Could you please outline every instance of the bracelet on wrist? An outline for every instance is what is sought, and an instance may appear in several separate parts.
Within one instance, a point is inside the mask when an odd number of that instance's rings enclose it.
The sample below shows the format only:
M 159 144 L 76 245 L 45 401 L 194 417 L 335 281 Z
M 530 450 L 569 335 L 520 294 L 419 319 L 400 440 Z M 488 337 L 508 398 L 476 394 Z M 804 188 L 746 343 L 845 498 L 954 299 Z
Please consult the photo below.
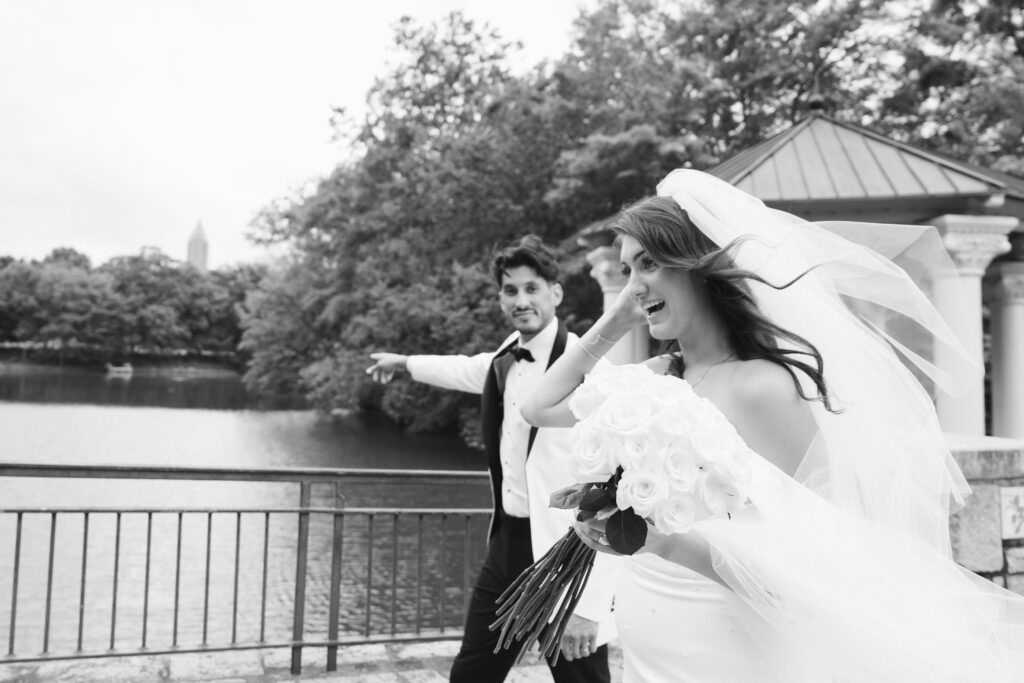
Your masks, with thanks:
M 579 348 L 589 357 L 596 362 L 600 362 L 600 357 L 596 356 L 587 350 L 585 343 L 580 343 Z

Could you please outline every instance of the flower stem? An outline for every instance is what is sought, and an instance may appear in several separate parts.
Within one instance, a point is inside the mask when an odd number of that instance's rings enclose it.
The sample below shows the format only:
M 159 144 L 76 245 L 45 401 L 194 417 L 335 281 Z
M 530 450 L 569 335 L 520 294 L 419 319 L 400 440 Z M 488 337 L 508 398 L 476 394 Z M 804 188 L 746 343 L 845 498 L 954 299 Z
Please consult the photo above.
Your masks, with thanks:
M 514 642 L 522 643 L 517 659 L 519 661 L 532 644 L 539 640 L 541 650 L 553 663 L 557 662 L 560 652 L 559 644 L 570 617 L 581 596 L 591 571 L 596 553 L 590 548 L 570 529 L 543 557 L 520 575 L 498 600 L 497 620 L 489 626 L 491 630 L 501 629 L 495 652 L 511 647 Z

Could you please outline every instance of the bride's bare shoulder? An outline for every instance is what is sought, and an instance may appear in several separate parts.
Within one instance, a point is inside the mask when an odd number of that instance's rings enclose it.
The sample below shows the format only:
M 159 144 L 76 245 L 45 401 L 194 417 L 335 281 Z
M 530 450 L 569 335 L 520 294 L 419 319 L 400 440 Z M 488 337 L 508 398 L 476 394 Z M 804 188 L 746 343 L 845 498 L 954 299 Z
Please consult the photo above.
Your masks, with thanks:
M 786 368 L 766 360 L 752 360 L 735 364 L 730 383 L 729 397 L 724 402 L 730 407 L 727 416 L 750 447 L 791 475 L 796 469 L 817 430 L 808 402 L 801 397 L 795 381 Z
M 776 363 L 762 359 L 737 362 L 731 375 L 730 389 L 741 402 L 750 403 L 784 401 L 788 402 L 800 399 L 799 392 L 792 376 L 787 369 Z

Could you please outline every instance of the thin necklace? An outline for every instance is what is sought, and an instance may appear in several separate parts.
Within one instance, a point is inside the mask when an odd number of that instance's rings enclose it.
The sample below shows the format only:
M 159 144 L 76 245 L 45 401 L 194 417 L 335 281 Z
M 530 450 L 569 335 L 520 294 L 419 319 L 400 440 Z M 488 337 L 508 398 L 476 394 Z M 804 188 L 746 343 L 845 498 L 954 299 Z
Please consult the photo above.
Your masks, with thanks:
M 708 366 L 704 371 L 700 377 L 696 382 L 691 383 L 691 388 L 696 388 L 704 379 L 712 368 L 725 362 L 732 358 L 735 354 L 731 352 L 720 360 Z

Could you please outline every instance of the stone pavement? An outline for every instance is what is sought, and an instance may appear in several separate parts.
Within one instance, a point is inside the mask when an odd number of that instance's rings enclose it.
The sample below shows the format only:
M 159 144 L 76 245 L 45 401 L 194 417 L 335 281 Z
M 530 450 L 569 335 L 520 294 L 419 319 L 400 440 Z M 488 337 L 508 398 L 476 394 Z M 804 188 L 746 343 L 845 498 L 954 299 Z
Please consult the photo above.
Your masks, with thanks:
M 338 651 L 338 671 L 325 673 L 326 653 L 324 648 L 306 648 L 303 657 L 303 674 L 295 676 L 290 675 L 290 650 L 280 649 L 57 661 L 34 664 L 0 664 L 0 683 L 191 683 L 199 681 L 221 683 L 270 683 L 278 681 L 296 681 L 310 683 L 445 683 L 452 659 L 458 650 L 458 641 L 362 645 L 341 647 Z M 551 678 L 545 664 L 525 663 L 513 669 L 506 683 L 550 682 Z M 613 683 L 621 682 L 621 650 L 613 646 L 610 651 Z

